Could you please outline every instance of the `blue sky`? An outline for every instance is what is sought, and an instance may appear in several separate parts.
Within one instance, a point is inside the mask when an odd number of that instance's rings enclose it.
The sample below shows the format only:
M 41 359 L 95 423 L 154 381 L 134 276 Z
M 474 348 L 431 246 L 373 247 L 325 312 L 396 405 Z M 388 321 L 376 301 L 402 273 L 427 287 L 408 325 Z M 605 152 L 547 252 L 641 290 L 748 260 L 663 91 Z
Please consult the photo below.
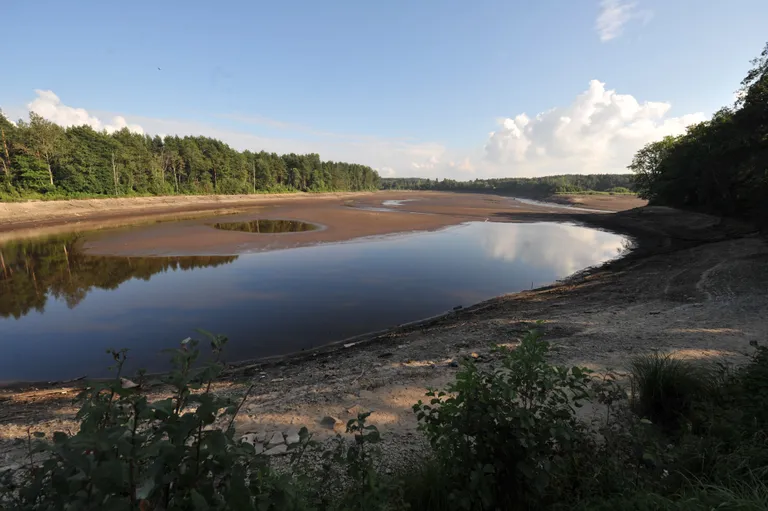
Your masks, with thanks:
M 61 124 L 84 123 L 108 129 L 125 125 L 151 134 L 204 134 L 221 138 L 237 148 L 285 152 L 319 152 L 322 157 L 370 164 L 386 175 L 460 178 L 623 171 L 634 151 L 648 141 L 683 130 L 685 125 L 703 119 L 721 106 L 732 102 L 737 85 L 768 39 L 768 3 L 763 0 L 709 1 L 675 0 L 405 1 L 301 1 L 25 2 L 5 0 L 3 41 L 14 43 L 3 54 L 4 70 L 0 86 L 0 107 L 12 118 L 24 117 L 30 108 Z

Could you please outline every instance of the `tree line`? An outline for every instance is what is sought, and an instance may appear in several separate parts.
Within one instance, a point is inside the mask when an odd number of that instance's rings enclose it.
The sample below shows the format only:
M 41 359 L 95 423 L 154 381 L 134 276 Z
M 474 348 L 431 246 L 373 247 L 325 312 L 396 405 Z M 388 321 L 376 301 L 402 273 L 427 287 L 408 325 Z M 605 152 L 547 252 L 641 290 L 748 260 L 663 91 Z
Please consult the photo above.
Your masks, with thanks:
M 649 144 L 636 153 L 629 168 L 635 173 L 639 194 L 651 203 L 745 219 L 763 226 L 768 225 L 768 43 L 759 57 L 751 62 L 753 66 L 742 81 L 735 105 L 718 110 L 710 120 L 689 127 L 684 135 L 666 138 Z
M 115 132 L 97 131 L 87 125 L 64 128 L 31 111 L 28 121 L 10 122 L 0 111 L 0 200 L 30 197 L 54 197 L 195 194 L 244 194 L 262 192 L 371 190 L 379 186 L 379 174 L 369 166 L 344 162 L 322 161 L 318 154 L 285 154 L 245 151 L 239 152 L 220 140 L 199 136 L 152 136 L 134 133 L 125 128 Z
M 631 193 L 635 186 L 632 174 L 593 174 L 591 175 L 561 175 L 532 178 L 510 178 L 476 179 L 472 181 L 458 181 L 449 179 L 437 180 L 418 178 L 382 178 L 380 188 L 388 190 L 430 190 L 491 192 L 536 198 L 540 198 L 559 193 L 605 192 L 610 193 Z
M 33 311 L 43 312 L 49 298 L 63 299 L 70 308 L 74 308 L 94 289 L 115 289 L 124 282 L 133 278 L 148 280 L 155 274 L 172 270 L 187 270 L 228 264 L 236 260 L 238 256 L 200 256 L 135 258 L 88 256 L 81 249 L 81 235 L 70 234 L 41 239 L 11 242 L 0 246 L 0 317 L 10 317 L 19 318 Z

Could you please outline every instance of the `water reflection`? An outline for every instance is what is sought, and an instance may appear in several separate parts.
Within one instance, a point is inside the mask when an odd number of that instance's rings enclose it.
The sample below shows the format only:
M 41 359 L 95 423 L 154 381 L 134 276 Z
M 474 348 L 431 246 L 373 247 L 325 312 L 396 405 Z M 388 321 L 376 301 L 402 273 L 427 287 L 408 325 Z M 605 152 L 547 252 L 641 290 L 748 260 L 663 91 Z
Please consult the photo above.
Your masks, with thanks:
M 0 380 L 46 380 L 105 375 L 104 348 L 129 348 L 129 371 L 143 366 L 151 371 L 167 369 L 167 361 L 159 352 L 201 328 L 230 336 L 226 357 L 232 361 L 287 353 L 437 314 L 459 305 L 466 306 L 494 296 L 548 284 L 586 266 L 590 266 L 615 256 L 625 240 L 620 236 L 576 226 L 553 224 L 507 224 L 487 222 L 462 225 L 435 231 L 227 257 L 186 257 L 130 258 L 86 256 L 80 250 L 77 236 L 1 245 L 0 296 Z
M 80 249 L 81 236 L 76 234 L 42 239 L 12 242 L 0 246 L 0 316 L 19 318 L 34 310 L 43 314 L 49 298 L 63 300 L 69 308 L 74 308 L 94 289 L 115 290 L 121 284 L 132 278 L 148 281 L 153 275 L 170 270 L 185 270 L 217 266 L 235 261 L 237 256 L 131 258 L 86 256 Z
M 224 223 L 214 223 L 213 227 L 223 230 L 247 232 L 261 234 L 292 233 L 312 231 L 318 229 L 317 225 L 300 221 L 286 220 L 256 219 L 252 221 Z
M 568 275 L 602 261 L 615 257 L 629 248 L 629 241 L 611 233 L 569 224 L 548 224 L 544 229 L 509 230 L 504 228 L 503 224 L 490 224 L 484 232 L 482 243 L 490 256 L 496 259 L 512 262 L 517 261 L 529 266 L 554 269 L 558 274 Z

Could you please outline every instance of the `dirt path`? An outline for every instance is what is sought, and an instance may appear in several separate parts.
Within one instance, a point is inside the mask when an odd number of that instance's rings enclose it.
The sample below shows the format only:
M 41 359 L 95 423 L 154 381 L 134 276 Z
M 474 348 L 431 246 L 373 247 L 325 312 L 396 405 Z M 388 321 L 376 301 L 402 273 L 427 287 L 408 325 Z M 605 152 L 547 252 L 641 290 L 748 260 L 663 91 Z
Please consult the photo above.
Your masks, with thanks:
M 229 377 L 217 390 L 224 394 L 241 395 L 250 384 L 255 386 L 238 421 L 239 432 L 291 431 L 305 424 L 322 439 L 334 433 L 318 424 L 323 417 L 332 416 L 344 422 L 361 409 L 375 410 L 369 419 L 385 433 L 385 448 L 395 464 L 418 457 L 423 444 L 410 406 L 424 395 L 426 387 L 444 386 L 457 372 L 452 362 L 468 356 L 478 358 L 481 364 L 494 364 L 493 344 L 514 343 L 536 320 L 543 320 L 546 339 L 558 348 L 557 361 L 584 365 L 596 370 L 623 369 L 630 356 L 658 349 L 697 359 L 723 359 L 738 362 L 751 352 L 750 341 L 766 342 L 768 329 L 764 311 L 768 309 L 768 246 L 765 239 L 750 233 L 747 227 L 705 216 L 660 208 L 645 208 L 612 215 L 578 215 L 578 221 L 635 236 L 638 246 L 629 256 L 552 286 L 497 298 L 417 326 L 394 330 L 347 347 L 335 346 L 272 362 L 233 367 Z M 71 399 L 76 390 L 74 386 L 61 385 L 50 389 L 7 390 L 0 393 L 0 466 L 15 462 L 21 454 L 11 440 L 26 437 L 27 427 L 45 431 L 75 429 Z M 529 215 L 548 220 L 572 220 L 577 217 L 554 213 L 500 212 L 497 219 L 520 220 Z

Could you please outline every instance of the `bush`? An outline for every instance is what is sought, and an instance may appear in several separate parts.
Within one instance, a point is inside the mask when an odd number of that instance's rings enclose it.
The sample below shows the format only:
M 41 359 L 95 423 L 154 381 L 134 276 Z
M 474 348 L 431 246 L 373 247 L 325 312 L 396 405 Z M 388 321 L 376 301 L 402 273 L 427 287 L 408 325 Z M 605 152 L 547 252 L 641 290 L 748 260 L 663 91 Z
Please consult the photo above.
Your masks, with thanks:
M 471 359 L 465 363 L 456 380 L 445 392 L 430 391 L 427 396 L 432 398 L 427 405 L 421 401 L 413 406 L 422 427 L 435 451 L 440 469 L 448 481 L 450 506 L 454 509 L 486 509 L 507 508 L 550 500 L 559 492 L 556 482 L 558 478 L 567 478 L 571 454 L 586 442 L 585 429 L 575 416 L 575 409 L 588 395 L 589 374 L 585 369 L 558 367 L 546 362 L 549 347 L 538 331 L 529 331 L 516 349 L 498 348 L 503 356 L 501 368 L 487 371 L 480 370 Z
M 266 456 L 256 454 L 253 445 L 235 441 L 233 422 L 240 406 L 210 392 L 212 383 L 224 366 L 217 360 L 227 338 L 210 336 L 215 360 L 199 369 L 192 368 L 199 354 L 196 341 L 188 339 L 172 352 L 173 371 L 162 379 L 174 389 L 173 397 L 150 403 L 142 391 L 148 380 L 141 374 L 133 381 L 120 377 L 126 357 L 125 351 L 111 351 L 115 361 L 116 377 L 108 382 L 91 384 L 80 396 L 82 406 L 77 416 L 81 423 L 80 431 L 73 435 L 57 432 L 50 443 L 39 440 L 30 443 L 28 472 L 18 487 L 8 475 L 1 488 L 0 499 L 3 509 L 176 509 L 300 509 L 301 499 L 290 489 L 289 480 L 273 471 Z M 309 441 L 305 428 L 301 434 L 300 448 Z

